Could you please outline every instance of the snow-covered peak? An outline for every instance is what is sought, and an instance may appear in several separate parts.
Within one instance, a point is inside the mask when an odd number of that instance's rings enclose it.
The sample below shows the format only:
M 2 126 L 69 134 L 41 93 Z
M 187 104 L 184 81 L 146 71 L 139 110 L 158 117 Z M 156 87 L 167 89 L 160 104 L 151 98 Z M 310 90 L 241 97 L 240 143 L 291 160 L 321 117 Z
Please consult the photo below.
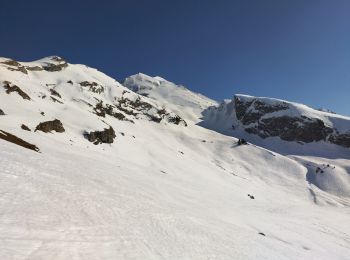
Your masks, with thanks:
M 178 85 L 163 78 L 158 76 L 152 77 L 142 73 L 138 73 L 125 79 L 123 85 L 133 91 L 141 95 L 146 96 L 159 102 L 165 106 L 170 108 L 177 113 L 186 119 L 193 122 L 198 122 L 204 110 L 211 106 L 217 105 L 217 102 L 202 95 L 191 91 L 182 85 Z

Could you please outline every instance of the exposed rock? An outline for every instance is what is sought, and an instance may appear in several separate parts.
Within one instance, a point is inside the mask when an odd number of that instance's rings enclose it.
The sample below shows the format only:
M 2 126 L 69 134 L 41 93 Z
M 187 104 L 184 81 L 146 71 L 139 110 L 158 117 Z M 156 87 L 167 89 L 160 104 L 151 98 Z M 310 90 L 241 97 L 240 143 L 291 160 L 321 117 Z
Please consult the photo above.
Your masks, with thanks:
M 240 138 L 237 143 L 239 145 L 247 145 L 248 143 L 244 138 Z
M 301 142 L 307 143 L 315 141 L 328 141 L 346 146 L 347 135 L 341 136 L 332 135 L 335 130 L 331 127 L 326 125 L 323 121 L 317 118 L 311 118 L 303 115 L 290 113 L 272 113 L 290 109 L 290 105 L 284 101 L 274 100 L 265 103 L 263 99 L 251 97 L 245 98 L 247 97 L 240 98 L 239 96 L 235 96 L 234 101 L 236 116 L 242 125 L 245 131 L 251 134 L 255 134 L 263 138 L 272 137 L 279 137 L 283 140 Z
M 8 70 L 13 71 L 19 71 L 25 74 L 29 74 L 28 73 L 25 67 L 24 66 L 20 66 L 15 68 L 9 67 L 7 67 Z
M 177 124 L 175 125 L 184 124 L 182 125 L 187 126 L 187 122 L 181 118 L 181 117 L 175 114 L 176 115 L 169 115 L 167 118 L 168 122 L 170 123 Z
M 22 65 L 18 62 L 14 60 L 8 59 L 10 60 L 8 60 L 1 62 L 0 63 L 11 66 L 14 66 L 17 67 Z
M 21 125 L 21 129 L 28 131 L 31 131 L 29 127 L 23 124 Z
M 35 145 L 27 142 L 22 139 L 18 138 L 18 137 L 11 134 L 2 130 L 0 130 L 0 139 L 2 139 L 15 144 L 34 151 L 39 152 L 39 148 Z
M 106 114 L 114 117 L 122 121 L 128 121 L 134 123 L 132 120 L 127 119 L 125 115 L 119 112 L 115 112 L 114 110 L 114 106 L 107 104 L 104 107 L 102 101 L 99 101 L 94 108 L 95 114 L 101 117 L 105 117 Z
M 61 96 L 56 90 L 52 89 L 50 89 L 50 91 L 51 95 L 56 96 L 60 98 L 61 98 Z
M 334 134 L 330 136 L 329 141 L 335 144 L 345 147 L 350 148 L 350 133 L 344 133 L 346 134 L 342 134 L 336 135 Z
M 255 197 L 253 195 L 249 194 L 248 193 L 248 197 L 251 199 L 255 199 Z
M 67 63 L 59 64 L 47 63 L 47 65 L 43 67 L 44 70 L 49 72 L 53 72 L 60 71 L 68 66 L 68 64 Z
M 235 106 L 237 119 L 238 119 L 245 125 L 258 121 L 263 115 L 274 112 L 288 109 L 288 105 L 287 104 L 282 102 L 279 104 L 272 105 L 263 103 L 259 100 L 253 99 L 254 100 L 244 102 L 237 96 L 234 97 L 235 102 Z
M 59 132 L 60 133 L 65 132 L 63 125 L 60 120 L 56 119 L 52 121 L 41 122 L 36 128 L 35 131 L 41 131 L 47 133 L 53 131 Z
M 66 82 L 72 85 L 73 85 L 73 84 L 72 80 L 68 80 L 70 81 L 68 81 Z
M 95 82 L 83 81 L 84 82 L 80 82 L 79 84 L 84 87 L 89 87 L 89 91 L 93 92 L 94 93 L 100 94 L 104 92 L 104 87 L 99 85 L 99 84 Z
M 31 98 L 23 91 L 17 86 L 8 81 L 3 81 L 3 86 L 6 90 L 6 93 L 9 94 L 13 92 L 15 92 L 19 94 L 23 99 L 27 100 L 31 100 Z
M 87 133 L 84 134 L 84 137 L 88 139 L 89 141 L 94 143 L 96 145 L 102 143 L 113 143 L 116 136 L 114 129 L 110 126 L 109 129 L 106 129 L 106 128 L 102 131 L 94 131 Z
M 0 116 L 5 115 L 5 112 L 4 114 L 3 110 L 0 109 Z
M 58 56 L 53 56 L 52 55 L 51 60 L 58 62 L 66 62 L 64 59 Z
M 56 102 L 62 104 L 64 103 L 55 98 L 51 96 L 52 97 L 50 97 L 53 102 Z
M 28 66 L 24 68 L 28 69 L 26 70 L 33 71 L 42 71 L 45 70 L 41 67 L 37 66 L 33 66 L 33 67 Z
M 46 63 L 46 66 L 43 66 L 43 68 L 45 71 L 52 72 L 60 71 L 67 67 L 68 67 L 68 63 L 63 59 L 57 56 L 55 56 L 50 59 L 56 63 Z
M 143 115 L 147 117 L 151 121 L 159 123 L 164 119 L 168 122 L 179 125 L 180 123 L 187 127 L 187 123 L 179 116 L 174 113 L 168 113 L 164 108 L 160 109 L 156 107 L 151 104 L 144 101 L 139 97 L 135 100 L 131 100 L 122 96 L 122 98 L 117 101 L 116 106 L 119 110 L 123 111 L 126 114 L 131 115 L 136 117 L 139 115 Z
M 29 74 L 28 73 L 25 67 L 20 64 L 19 62 L 12 60 L 6 60 L 8 61 L 0 62 L 1 63 L 9 66 L 11 67 L 7 67 L 8 70 L 13 71 L 19 71 L 25 74 Z
M 256 127 L 246 128 L 245 130 L 249 133 L 256 134 L 263 138 L 277 136 L 286 141 L 301 141 L 307 143 L 315 141 L 327 140 L 326 139 L 328 135 L 333 132 L 332 128 L 325 126 L 324 122 L 318 119 L 312 119 L 306 120 L 296 117 L 280 116 L 282 117 L 275 117 L 263 119 L 260 121 Z

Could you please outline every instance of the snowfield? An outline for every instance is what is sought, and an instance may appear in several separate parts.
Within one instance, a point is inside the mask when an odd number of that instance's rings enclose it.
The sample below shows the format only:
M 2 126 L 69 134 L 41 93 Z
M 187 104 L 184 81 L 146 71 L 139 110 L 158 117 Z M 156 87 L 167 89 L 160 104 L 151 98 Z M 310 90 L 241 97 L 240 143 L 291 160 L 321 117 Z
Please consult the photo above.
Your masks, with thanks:
M 161 90 L 148 90 L 148 97 L 138 95 L 102 73 L 82 65 L 69 64 L 60 71 L 30 71 L 26 74 L 20 71 L 10 71 L 7 66 L 0 65 L 0 107 L 5 113 L 0 119 L 0 130 L 5 131 L 39 147 L 39 153 L 0 139 L 0 259 L 92 259 L 301 259 L 350 259 L 350 162 L 349 149 L 332 147 L 337 156 L 332 151 L 326 156 L 287 153 L 281 145 L 281 153 L 254 145 L 237 145 L 237 139 L 200 126 L 200 110 L 217 103 L 187 90 L 178 90 L 174 83 L 164 83 Z M 82 136 L 86 131 L 99 130 L 112 126 L 117 136 L 112 143 L 95 145 Z M 34 131 L 38 123 L 58 118 L 66 129 L 64 133 Z M 114 110 L 126 117 L 121 120 L 107 114 L 102 118 L 94 108 L 101 101 L 105 104 L 115 105 Z M 156 109 L 164 109 L 183 118 L 188 125 L 171 123 L 165 115 L 160 122 L 152 118 L 160 112 Z M 146 111 L 116 106 L 129 99 L 147 103 Z M 25 100 L 16 92 L 6 93 L 3 81 L 9 81 L 30 96 L 31 100 Z M 33 63 L 20 63 L 24 66 L 41 66 L 54 61 L 50 57 Z M 86 88 L 78 84 L 85 81 L 94 82 L 99 85 Z M 61 97 L 54 97 L 62 103 L 53 101 L 50 89 L 54 89 Z M 27 125 L 32 131 L 22 130 L 21 124 Z M 103 86 L 103 93 L 97 93 L 95 88 Z M 317 167 L 322 167 L 324 173 L 316 173 Z M 324 143 L 309 145 L 323 147 Z M 176 108 L 176 102 L 182 103 Z

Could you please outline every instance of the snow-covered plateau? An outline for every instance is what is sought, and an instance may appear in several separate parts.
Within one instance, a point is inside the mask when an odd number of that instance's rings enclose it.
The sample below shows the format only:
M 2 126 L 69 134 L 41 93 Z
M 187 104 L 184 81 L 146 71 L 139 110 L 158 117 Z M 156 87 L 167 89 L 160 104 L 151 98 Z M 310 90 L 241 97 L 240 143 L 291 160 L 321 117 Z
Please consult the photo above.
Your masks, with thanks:
M 6 58 L 0 58 L 0 259 L 8 260 L 87 259 L 276 259 L 350 259 L 350 118 L 282 100 L 238 95 L 222 104 L 159 77 L 151 77 L 141 73 L 128 77 L 122 84 L 95 69 L 82 65 L 71 64 L 59 57 L 54 56 L 31 62 L 19 62 Z M 244 138 L 249 143 L 240 145 L 237 138 Z

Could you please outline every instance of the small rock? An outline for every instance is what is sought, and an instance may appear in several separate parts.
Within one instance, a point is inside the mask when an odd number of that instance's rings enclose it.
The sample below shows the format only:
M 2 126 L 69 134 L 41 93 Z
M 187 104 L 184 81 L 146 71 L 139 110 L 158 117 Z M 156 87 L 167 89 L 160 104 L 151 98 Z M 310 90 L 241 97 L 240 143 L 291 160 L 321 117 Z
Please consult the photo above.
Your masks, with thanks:
M 52 89 L 50 89 L 50 91 L 51 95 L 56 96 L 60 98 L 61 98 L 61 96 L 56 90 Z
M 21 129 L 28 131 L 31 131 L 29 127 L 23 124 L 21 125 Z
M 248 197 L 250 197 L 250 199 L 254 199 L 256 198 L 252 195 L 248 194 Z
M 0 109 L 0 116 L 2 115 L 6 115 L 5 114 L 3 111 L 3 110 Z
M 241 138 L 243 139 L 239 139 L 237 143 L 239 145 L 247 145 L 248 143 L 245 139 Z

